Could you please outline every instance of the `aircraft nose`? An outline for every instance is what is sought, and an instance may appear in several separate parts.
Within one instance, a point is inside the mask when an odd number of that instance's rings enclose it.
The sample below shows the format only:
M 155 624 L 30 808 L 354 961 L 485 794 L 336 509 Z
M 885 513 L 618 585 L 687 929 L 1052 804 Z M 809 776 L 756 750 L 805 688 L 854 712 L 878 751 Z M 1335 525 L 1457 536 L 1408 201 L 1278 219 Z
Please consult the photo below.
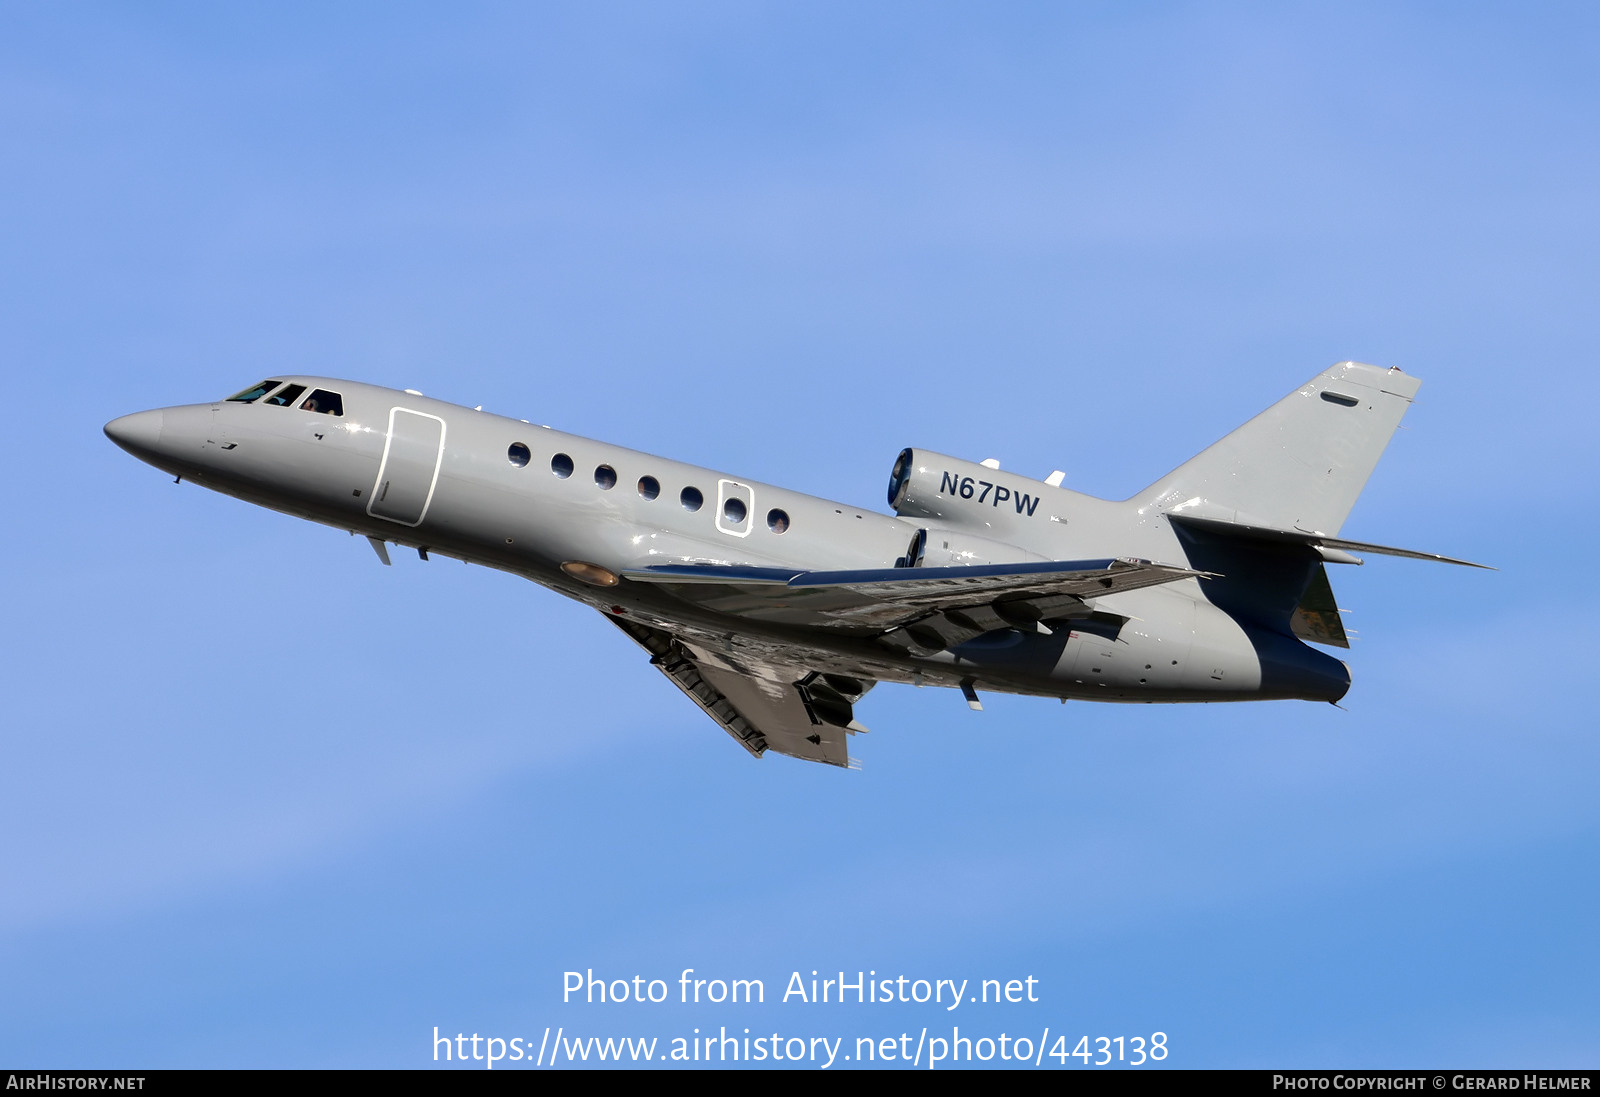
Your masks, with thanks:
M 150 410 L 123 416 L 113 420 L 104 426 L 104 433 L 116 444 L 133 455 L 142 457 L 157 451 L 164 422 L 163 410 Z

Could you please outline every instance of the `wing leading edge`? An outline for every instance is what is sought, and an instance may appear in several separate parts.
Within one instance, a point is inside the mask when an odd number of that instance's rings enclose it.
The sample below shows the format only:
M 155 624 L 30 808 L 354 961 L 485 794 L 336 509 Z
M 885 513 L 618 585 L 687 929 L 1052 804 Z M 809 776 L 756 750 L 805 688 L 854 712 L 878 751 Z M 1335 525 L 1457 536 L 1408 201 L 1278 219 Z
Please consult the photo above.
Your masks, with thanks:
M 990 607 L 1000 610 L 990 628 L 1010 627 L 1010 615 L 1037 622 L 1054 610 L 1082 608 L 1086 599 L 1197 577 L 1208 577 L 1209 573 L 1132 558 L 971 566 L 828 571 L 709 565 L 661 565 L 623 572 L 624 579 L 658 585 L 687 602 L 728 615 L 775 624 L 828 629 L 875 636 L 919 621 L 933 614 Z

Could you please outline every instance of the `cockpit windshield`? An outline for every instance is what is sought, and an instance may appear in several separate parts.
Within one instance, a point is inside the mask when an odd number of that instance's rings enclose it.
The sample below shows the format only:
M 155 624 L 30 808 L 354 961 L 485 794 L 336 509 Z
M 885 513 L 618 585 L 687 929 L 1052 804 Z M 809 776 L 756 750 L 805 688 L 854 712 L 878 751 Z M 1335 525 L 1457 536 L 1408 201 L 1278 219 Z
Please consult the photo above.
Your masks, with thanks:
M 267 380 L 227 398 L 228 402 L 237 402 L 250 403 L 255 401 L 267 393 L 275 389 L 284 382 L 280 380 Z
M 269 379 L 227 398 L 227 402 L 253 403 L 259 400 L 268 405 L 283 407 L 294 407 L 306 391 L 307 386 L 300 384 L 286 384 L 282 379 Z M 297 406 L 301 410 L 343 417 L 342 394 L 324 389 L 316 389 Z
M 292 384 L 266 399 L 264 404 L 276 406 L 290 406 L 306 389 L 305 385 Z
M 339 416 L 343 415 L 341 394 L 322 389 L 316 389 L 300 406 L 301 410 L 317 412 Z

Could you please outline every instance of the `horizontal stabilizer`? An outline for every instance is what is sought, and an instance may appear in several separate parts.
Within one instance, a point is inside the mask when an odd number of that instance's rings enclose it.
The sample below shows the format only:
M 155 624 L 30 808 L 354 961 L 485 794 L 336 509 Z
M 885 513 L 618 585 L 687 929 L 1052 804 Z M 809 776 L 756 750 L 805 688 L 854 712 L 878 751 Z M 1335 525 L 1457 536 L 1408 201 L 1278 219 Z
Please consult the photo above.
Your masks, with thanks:
M 1273 543 L 1303 545 L 1314 548 L 1322 548 L 1410 558 L 1492 570 L 1491 566 L 1436 554 L 1340 538 L 1312 531 L 1296 529 L 1283 529 L 1242 521 L 1233 521 L 1172 511 L 1168 516 L 1173 522 L 1220 536 Z
M 1491 566 L 1431 553 L 1350 540 L 1322 537 L 1315 543 L 1324 547 L 1375 554 L 1417 559 L 1490 570 L 1498 570 Z

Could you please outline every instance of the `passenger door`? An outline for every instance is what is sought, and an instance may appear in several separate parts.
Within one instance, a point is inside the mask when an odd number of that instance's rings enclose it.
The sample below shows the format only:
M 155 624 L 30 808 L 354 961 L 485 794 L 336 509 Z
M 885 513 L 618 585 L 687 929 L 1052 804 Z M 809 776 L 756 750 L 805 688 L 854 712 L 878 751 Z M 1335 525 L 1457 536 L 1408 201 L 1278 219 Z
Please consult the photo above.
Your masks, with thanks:
M 446 429 L 444 419 L 434 415 L 394 406 L 390 413 L 387 439 L 383 456 L 367 509 L 368 514 L 409 526 L 420 526 L 432 501 L 441 467 Z

